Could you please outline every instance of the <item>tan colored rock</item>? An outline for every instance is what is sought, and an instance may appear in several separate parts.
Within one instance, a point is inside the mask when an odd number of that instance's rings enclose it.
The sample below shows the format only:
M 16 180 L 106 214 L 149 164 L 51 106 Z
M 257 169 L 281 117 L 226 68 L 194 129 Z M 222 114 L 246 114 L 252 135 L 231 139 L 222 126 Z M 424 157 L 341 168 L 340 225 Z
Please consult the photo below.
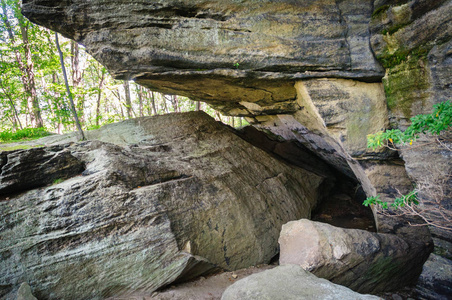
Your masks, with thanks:
M 117 78 L 130 78 L 143 85 L 162 92 L 184 95 L 192 99 L 205 101 L 225 113 L 248 110 L 240 102 L 256 103 L 263 108 L 294 99 L 296 93 L 293 87 L 295 80 L 306 78 L 329 77 L 359 78 L 377 82 L 385 73 L 374 57 L 370 45 L 369 23 L 373 7 L 372 0 L 353 1 L 309 0 L 301 2 L 264 0 L 257 5 L 255 1 L 217 0 L 213 1 L 175 0 L 140 3 L 133 1 L 96 1 L 78 0 L 69 2 L 36 0 L 23 0 L 22 13 L 34 22 L 52 29 L 79 42 Z
M 405 286 L 414 285 L 422 270 L 422 265 L 427 259 L 434 246 L 427 230 L 423 236 L 409 228 L 402 235 L 371 233 L 363 230 L 338 228 L 327 224 L 304 219 L 297 221 L 293 221 L 284 225 L 279 239 L 280 247 L 280 265 L 295 264 L 317 276 L 348 287 L 355 291 L 363 293 L 375 293 L 396 290 Z
M 329 79 L 325 78 L 318 79 L 305 80 L 297 83 L 297 89 L 304 91 L 302 97 L 309 97 L 310 101 L 313 103 L 318 114 L 318 118 L 322 119 L 329 133 L 342 143 L 345 149 L 351 156 L 356 157 L 364 155 L 370 151 L 367 148 L 367 135 L 378 132 L 389 128 L 387 106 L 382 83 L 368 83 L 351 80 L 339 79 Z

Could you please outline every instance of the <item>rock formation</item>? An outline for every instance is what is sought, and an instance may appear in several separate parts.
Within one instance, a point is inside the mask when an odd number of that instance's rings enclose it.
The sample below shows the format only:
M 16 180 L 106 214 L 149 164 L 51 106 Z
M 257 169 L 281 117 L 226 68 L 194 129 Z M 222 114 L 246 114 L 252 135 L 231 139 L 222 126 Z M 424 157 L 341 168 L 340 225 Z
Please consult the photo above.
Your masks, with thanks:
M 435 185 L 444 192 L 443 209 L 451 210 L 451 173 L 450 154 L 429 137 L 422 138 L 427 145 L 413 149 L 401 149 L 400 154 L 384 150 L 370 151 L 366 148 L 366 134 L 389 128 L 405 129 L 413 115 L 431 112 L 432 104 L 451 99 L 451 64 L 452 0 L 342 0 L 273 1 L 193 0 L 140 2 L 128 0 L 118 1 L 91 1 L 23 0 L 23 13 L 32 21 L 57 31 L 79 42 L 118 79 L 131 79 L 154 90 L 182 95 L 208 103 L 225 114 L 245 117 L 258 129 L 271 135 L 273 141 L 299 146 L 302 152 L 316 153 L 315 161 L 321 161 L 317 176 L 326 176 L 322 169 L 346 179 L 359 194 L 373 195 L 377 192 L 388 198 L 411 189 L 413 183 Z M 435 243 L 445 243 L 452 249 L 450 230 L 433 229 Z M 293 152 L 279 151 L 286 161 L 309 165 L 310 160 L 294 159 Z M 420 194 L 427 207 L 438 208 L 427 190 Z M 379 230 L 392 231 L 386 220 L 379 220 Z M 130 131 L 128 140 L 141 133 Z M 442 140 L 444 146 L 451 148 L 450 140 Z M 363 197 L 350 197 L 358 203 Z
M 399 230 L 399 234 L 382 234 L 353 229 L 345 229 L 336 227 L 323 223 L 306 220 L 292 221 L 283 226 L 279 240 L 280 246 L 280 265 L 292 264 L 299 265 L 304 269 L 319 277 L 327 279 L 334 283 L 346 286 L 357 292 L 376 294 L 380 292 L 397 290 L 400 286 L 414 286 L 422 270 L 422 267 L 433 247 L 433 243 L 427 229 L 423 228 L 421 234 L 418 228 L 406 227 Z
M 417 150 L 412 153 L 403 153 L 403 160 L 395 154 L 382 151 L 374 152 L 366 150 L 366 135 L 390 127 L 405 128 L 409 118 L 416 114 L 430 112 L 432 104 L 451 98 L 450 77 L 451 0 L 432 1 L 426 0 L 397 1 L 393 0 L 336 0 L 282 1 L 208 1 L 158 1 L 151 4 L 132 1 L 73 1 L 23 0 L 23 13 L 34 22 L 55 30 L 79 42 L 118 79 L 131 79 L 154 90 L 188 96 L 195 100 L 204 101 L 228 115 L 244 116 L 259 129 L 271 131 L 283 138 L 299 142 L 349 176 L 354 177 L 368 195 L 378 192 L 392 198 L 399 192 L 409 190 L 412 181 L 419 182 L 427 171 L 425 165 L 449 166 L 447 154 L 427 155 L 432 149 Z M 452 171 L 446 166 L 431 180 L 440 181 Z M 349 155 L 360 160 L 370 176 L 371 182 L 364 172 Z M 393 181 L 379 174 L 397 174 L 397 179 Z M 448 238 L 448 233 L 440 231 L 438 235 Z M 428 162 L 421 167 L 417 161 Z M 408 174 L 403 170 L 406 162 Z
M 285 265 L 250 276 L 235 283 L 226 289 L 221 299 L 224 300 L 234 300 L 238 299 L 249 300 L 259 299 L 266 300 L 286 300 L 309 299 L 329 299 L 333 300 L 350 299 L 362 300 L 369 299 L 382 299 L 371 295 L 362 295 L 342 286 L 332 283 L 327 280 L 318 278 L 296 265 Z
M 18 162 L 28 163 L 29 156 L 37 152 L 60 163 L 53 174 L 62 174 L 63 181 L 35 189 L 20 183 L 12 187 L 0 199 L 0 271 L 0 296 L 8 300 L 22 282 L 28 282 L 37 298 L 54 299 L 97 299 L 134 292 L 148 293 L 171 282 L 185 280 L 223 268 L 231 270 L 269 262 L 278 252 L 277 242 L 281 226 L 288 221 L 308 217 L 322 195 L 323 184 L 328 178 L 281 162 L 264 151 L 251 145 L 203 112 L 188 113 L 136 119 L 110 125 L 89 133 L 89 138 L 98 140 L 36 149 L 2 152 L 2 157 L 17 168 L 10 168 L 5 164 L 0 175 L 0 183 L 9 182 L 15 177 L 19 183 L 24 168 Z M 62 173 L 58 171 L 73 165 L 84 167 L 77 173 Z M 116 141 L 119 146 L 106 141 Z

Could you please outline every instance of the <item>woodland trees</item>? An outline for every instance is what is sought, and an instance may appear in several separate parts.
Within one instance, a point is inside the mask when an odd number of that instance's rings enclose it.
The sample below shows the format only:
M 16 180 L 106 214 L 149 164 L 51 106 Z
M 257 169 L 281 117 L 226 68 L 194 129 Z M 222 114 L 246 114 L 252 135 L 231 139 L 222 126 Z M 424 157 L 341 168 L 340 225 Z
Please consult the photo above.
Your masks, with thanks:
M 49 30 L 31 23 L 21 15 L 18 0 L 0 0 L 0 121 L 0 131 L 15 131 L 22 128 L 38 128 L 42 127 L 51 132 L 62 133 L 75 130 L 75 122 L 71 114 L 71 110 L 55 40 L 55 34 Z M 208 106 L 180 96 L 166 95 L 151 91 L 132 82 L 114 80 L 103 66 L 86 53 L 83 47 L 72 41 L 62 38 L 60 44 L 68 75 L 70 89 L 82 127 L 89 130 L 105 124 L 131 118 L 174 112 L 180 112 L 201 109 L 224 122 L 233 125 L 244 124 L 240 118 L 223 117 Z

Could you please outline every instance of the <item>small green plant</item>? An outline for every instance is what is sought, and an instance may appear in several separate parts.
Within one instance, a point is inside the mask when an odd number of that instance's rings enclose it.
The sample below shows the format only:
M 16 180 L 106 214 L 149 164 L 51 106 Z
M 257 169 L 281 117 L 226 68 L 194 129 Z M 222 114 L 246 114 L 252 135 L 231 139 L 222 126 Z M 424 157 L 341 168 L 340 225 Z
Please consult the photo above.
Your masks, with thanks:
M 375 205 L 379 206 L 384 209 L 388 209 L 389 207 L 396 208 L 401 208 L 407 206 L 418 205 L 419 203 L 417 196 L 417 190 L 412 191 L 406 195 L 402 195 L 401 197 L 396 198 L 392 204 L 390 204 L 387 202 L 381 200 L 379 195 L 370 197 L 367 198 L 363 203 L 364 206 Z
M 50 135 L 52 133 L 47 132 L 45 128 L 24 128 L 24 129 L 13 132 L 10 130 L 5 130 L 7 131 L 0 132 L 0 142 L 11 142 L 23 140 L 28 140 L 35 139 L 46 136 Z
M 452 105 L 451 101 L 446 101 L 434 105 L 434 109 L 432 114 L 418 115 L 412 118 L 411 119 L 411 125 L 403 132 L 398 129 L 387 130 L 373 134 L 367 135 L 368 147 L 374 149 L 384 146 L 393 149 L 397 145 L 412 145 L 414 141 L 418 138 L 420 134 L 424 134 L 429 133 L 434 135 L 438 135 L 443 131 L 448 130 L 452 123 Z
M 234 64 L 234 66 L 237 70 L 238 69 L 240 64 L 237 62 Z
M 58 184 L 64 181 L 62 178 L 57 178 L 59 179 L 55 179 L 53 182 L 53 186 L 54 185 Z

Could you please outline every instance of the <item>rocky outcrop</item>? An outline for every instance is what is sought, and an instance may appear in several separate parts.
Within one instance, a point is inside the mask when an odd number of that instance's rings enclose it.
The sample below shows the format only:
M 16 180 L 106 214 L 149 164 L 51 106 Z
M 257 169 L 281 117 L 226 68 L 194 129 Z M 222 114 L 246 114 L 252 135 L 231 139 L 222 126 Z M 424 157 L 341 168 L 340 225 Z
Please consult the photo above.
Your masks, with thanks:
M 327 178 L 281 162 L 262 150 L 254 147 L 202 112 L 194 112 L 131 120 L 107 126 L 89 134 L 103 140 L 66 144 L 55 156 L 71 156 L 85 165 L 84 171 L 62 182 L 14 195 L 7 193 L 0 203 L 0 256 L 0 296 L 8 300 L 22 282 L 29 282 L 35 297 L 49 299 L 98 299 L 135 292 L 147 294 L 160 287 L 175 281 L 183 281 L 221 268 L 233 270 L 270 261 L 278 252 L 277 240 L 282 225 L 290 220 L 308 217 L 325 188 L 322 184 Z M 2 152 L 2 157 L 29 157 L 36 149 Z M 45 154 L 55 147 L 37 149 Z M 112 139 L 107 132 L 114 132 Z M 108 142 L 117 141 L 117 145 Z
M 255 103 L 262 107 L 275 106 L 270 110 L 287 112 L 296 95 L 293 82 L 304 78 L 323 77 L 357 78 L 367 81 L 378 81 L 385 73 L 374 57 L 369 44 L 370 34 L 368 27 L 373 7 L 372 0 L 355 1 L 313 0 L 300 2 L 286 1 L 260 1 L 258 6 L 254 1 L 174 1 L 159 1 L 151 4 L 132 1 L 91 1 L 79 0 L 70 2 L 35 0 L 25 0 L 23 4 L 22 13 L 33 21 L 59 32 L 79 42 L 117 78 L 132 78 L 141 84 L 166 93 L 174 93 L 209 102 L 225 113 L 234 113 L 249 114 L 241 101 Z
M 347 288 L 316 277 L 299 266 L 295 265 L 285 265 L 250 276 L 235 283 L 231 286 L 223 293 L 222 300 L 234 300 L 238 299 L 249 300 L 259 299 L 266 300 L 285 300 L 308 299 L 330 299 L 334 300 L 347 299 L 382 299 L 375 296 L 358 294 Z
M 0 168 L 1 172 L 0 179 L 0 194 L 8 194 L 16 193 L 42 186 L 52 183 L 56 180 L 63 180 L 80 174 L 84 169 L 83 162 L 74 157 L 64 146 L 55 146 L 53 147 L 32 149 L 15 151 L 11 153 L 4 152 L 0 154 Z
M 405 129 L 410 123 L 409 119 L 418 114 L 431 113 L 434 104 L 452 99 L 451 55 L 452 47 L 452 1 L 448 0 L 430 1 L 424 0 L 414 1 L 400 3 L 396 1 L 376 1 L 375 10 L 372 19 L 370 28 L 372 33 L 371 43 L 377 57 L 386 69 L 386 74 L 383 80 L 387 98 L 391 127 Z M 452 167 L 450 163 L 452 134 L 450 130 L 441 137 L 443 145 L 439 144 L 435 139 L 427 136 L 418 141 L 415 148 L 407 147 L 402 148 L 402 157 L 405 163 L 408 176 L 415 181 L 420 191 L 425 216 L 441 226 L 450 228 L 448 230 L 432 227 L 435 236 L 447 241 L 452 241 L 450 218 L 452 207 Z M 446 219 L 438 213 L 442 211 L 449 215 Z M 447 247 L 452 250 L 452 243 Z
M 441 207 L 451 212 L 450 153 L 450 141 L 442 140 L 447 148 L 439 148 L 430 137 L 424 137 L 426 146 L 402 150 L 400 155 L 382 150 L 370 151 L 366 148 L 366 134 L 389 128 L 405 129 L 413 115 L 431 112 L 432 104 L 451 99 L 451 0 L 383 0 L 259 1 L 189 1 L 155 1 L 151 4 L 134 1 L 85 1 L 23 0 L 23 12 L 30 20 L 55 30 L 79 42 L 118 79 L 131 79 L 154 90 L 182 95 L 208 103 L 225 114 L 246 117 L 256 128 L 272 135 L 273 142 L 262 148 L 281 156 L 287 161 L 307 166 L 311 172 L 313 164 L 316 176 L 338 172 L 362 196 L 350 198 L 357 203 L 379 191 L 387 200 L 412 188 L 413 183 L 425 185 L 425 179 L 430 178 L 426 185 L 438 185 L 436 191 L 444 191 L 445 197 Z M 142 134 L 131 127 L 128 133 L 119 134 L 116 140 L 133 140 Z M 419 194 L 427 207 L 437 208 L 428 189 Z M 435 229 L 434 234 L 442 242 L 451 240 L 450 231 Z M 316 159 L 298 159 L 292 154 L 307 151 L 316 153 Z M 281 151 L 275 145 L 290 144 L 302 149 L 293 152 Z M 383 232 L 392 226 L 379 224 Z
M 380 292 L 393 291 L 405 286 L 414 286 L 422 270 L 422 266 L 433 248 L 433 243 L 427 229 L 423 229 L 425 235 L 419 235 L 419 229 L 408 228 L 398 230 L 398 234 L 380 234 L 354 229 L 343 229 L 323 223 L 307 220 L 291 221 L 283 226 L 279 240 L 280 246 L 280 265 L 295 264 L 317 276 L 348 287 L 358 292 L 375 294 Z
M 422 298 L 431 300 L 444 299 L 448 299 L 452 293 L 452 261 L 443 257 L 439 256 L 435 254 L 431 254 L 429 258 L 423 267 L 423 271 L 419 279 L 416 289 L 417 292 Z

